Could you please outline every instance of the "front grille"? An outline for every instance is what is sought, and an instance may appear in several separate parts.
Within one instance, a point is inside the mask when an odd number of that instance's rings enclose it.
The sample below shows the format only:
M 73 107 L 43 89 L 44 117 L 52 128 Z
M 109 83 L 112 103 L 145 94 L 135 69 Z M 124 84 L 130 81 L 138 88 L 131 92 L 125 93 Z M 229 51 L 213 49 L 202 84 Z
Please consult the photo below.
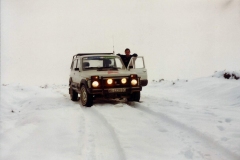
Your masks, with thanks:
M 130 81 L 129 77 L 114 78 L 110 78 L 110 77 L 108 78 L 103 78 L 102 81 L 103 88 L 119 88 L 126 87 L 130 87 Z M 127 80 L 128 81 L 124 84 L 122 84 L 121 80 L 123 79 L 121 78 L 126 78 Z M 113 81 L 113 83 L 109 85 L 107 82 L 108 79 L 112 79 Z

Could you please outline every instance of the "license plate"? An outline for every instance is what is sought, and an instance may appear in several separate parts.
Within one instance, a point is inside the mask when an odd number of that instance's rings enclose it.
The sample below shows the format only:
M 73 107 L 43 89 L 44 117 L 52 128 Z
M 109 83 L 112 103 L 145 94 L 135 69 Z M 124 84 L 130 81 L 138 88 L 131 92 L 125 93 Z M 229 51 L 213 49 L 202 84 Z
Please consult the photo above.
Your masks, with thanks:
M 126 88 L 116 88 L 112 89 L 108 89 L 109 94 L 110 93 L 121 92 L 125 92 L 126 90 Z

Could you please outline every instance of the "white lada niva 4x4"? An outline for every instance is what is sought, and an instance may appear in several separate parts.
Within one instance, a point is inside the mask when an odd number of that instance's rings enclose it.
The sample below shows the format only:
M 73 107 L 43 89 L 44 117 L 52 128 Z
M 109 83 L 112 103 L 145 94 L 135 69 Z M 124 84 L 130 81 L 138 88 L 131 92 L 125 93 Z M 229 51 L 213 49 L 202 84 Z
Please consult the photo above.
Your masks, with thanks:
M 147 71 L 145 67 L 144 58 L 141 56 L 136 57 L 132 57 L 127 67 L 126 68 L 120 57 L 111 53 L 83 53 L 74 55 L 72 60 L 71 67 L 71 71 L 69 81 L 69 93 L 72 101 L 78 101 L 78 94 L 80 94 L 80 100 L 83 106 L 91 107 L 95 98 L 99 97 L 108 98 L 125 98 L 129 101 L 140 101 L 140 92 L 143 86 L 146 86 L 148 82 L 147 77 Z

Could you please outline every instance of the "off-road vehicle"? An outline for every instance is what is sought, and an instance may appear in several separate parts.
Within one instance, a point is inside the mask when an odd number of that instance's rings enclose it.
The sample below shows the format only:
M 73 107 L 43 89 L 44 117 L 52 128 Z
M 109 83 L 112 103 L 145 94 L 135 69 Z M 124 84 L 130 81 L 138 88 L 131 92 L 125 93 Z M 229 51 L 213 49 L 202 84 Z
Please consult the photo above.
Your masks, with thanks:
M 93 100 L 98 97 L 111 98 L 127 98 L 128 101 L 140 101 L 140 92 L 143 86 L 146 86 L 148 82 L 147 77 L 147 71 L 145 67 L 144 58 L 141 56 L 136 57 L 132 57 L 127 67 L 126 68 L 120 57 L 111 53 L 80 53 L 73 56 L 69 81 L 69 91 L 70 97 L 72 101 L 78 101 L 78 94 L 80 94 L 80 100 L 83 106 L 91 107 L 93 104 Z

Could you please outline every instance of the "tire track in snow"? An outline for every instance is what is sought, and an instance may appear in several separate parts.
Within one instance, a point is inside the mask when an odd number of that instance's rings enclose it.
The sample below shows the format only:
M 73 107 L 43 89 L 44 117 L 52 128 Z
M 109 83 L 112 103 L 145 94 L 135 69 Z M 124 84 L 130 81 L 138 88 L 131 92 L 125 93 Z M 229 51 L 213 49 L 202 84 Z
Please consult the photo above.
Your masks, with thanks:
M 117 137 L 113 127 L 111 126 L 101 113 L 98 112 L 94 107 L 89 108 L 85 107 L 82 107 L 83 112 L 84 110 L 85 116 L 86 133 L 85 144 L 86 145 L 84 148 L 85 159 L 100 159 L 98 160 L 104 159 L 125 160 L 126 158 L 125 154 L 121 146 L 118 138 Z
M 83 144 L 81 150 L 82 156 L 83 156 L 82 158 L 86 160 L 93 160 L 97 159 L 95 157 L 94 147 L 95 149 L 94 138 L 93 132 L 92 130 L 91 121 L 88 115 L 87 117 L 86 114 L 83 114 L 84 116 L 84 135 L 82 139 L 83 140 Z M 84 110 L 82 111 L 85 113 Z
M 234 160 L 239 160 L 240 158 L 238 155 L 232 152 L 226 148 L 222 146 L 218 143 L 208 136 L 202 133 L 194 128 L 188 126 L 170 117 L 165 114 L 160 112 L 156 112 L 152 110 L 141 104 L 137 103 L 133 103 L 133 104 L 128 105 L 134 108 L 144 112 L 148 114 L 158 118 L 170 124 L 175 127 L 185 131 L 198 138 L 204 142 L 206 144 L 215 150 L 219 151 L 221 153 L 229 159 Z

